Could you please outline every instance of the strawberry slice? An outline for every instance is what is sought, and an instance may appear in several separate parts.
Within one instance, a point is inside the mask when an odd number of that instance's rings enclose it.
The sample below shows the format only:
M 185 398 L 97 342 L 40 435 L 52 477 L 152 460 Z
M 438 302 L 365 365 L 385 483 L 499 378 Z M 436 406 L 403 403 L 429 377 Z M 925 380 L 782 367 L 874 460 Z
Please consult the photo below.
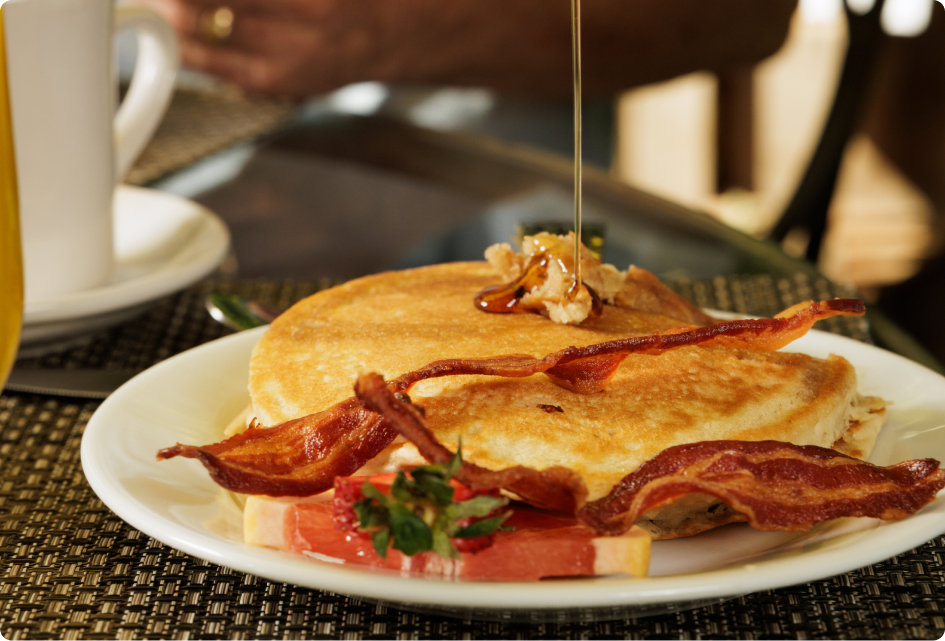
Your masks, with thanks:
M 366 500 L 364 489 L 366 481 L 386 497 L 390 497 L 396 480 L 396 475 L 388 474 L 368 478 L 362 477 L 337 477 L 334 484 L 333 515 L 335 526 L 340 532 L 357 534 L 360 538 L 371 539 L 370 533 L 361 527 L 360 521 L 357 511 L 357 504 Z M 481 536 L 454 537 L 449 540 L 457 552 L 476 552 L 492 545 L 496 532 L 494 530 Z M 450 479 L 445 482 L 452 488 L 452 504 L 461 504 L 480 496 L 499 498 L 501 494 L 498 489 L 475 491 L 454 480 Z M 456 527 L 461 530 L 488 519 L 492 519 L 504 514 L 501 506 L 482 516 L 469 516 L 455 520 Z M 419 510 L 428 507 L 419 502 L 411 507 Z M 507 499 L 503 499 L 502 504 L 508 503 Z

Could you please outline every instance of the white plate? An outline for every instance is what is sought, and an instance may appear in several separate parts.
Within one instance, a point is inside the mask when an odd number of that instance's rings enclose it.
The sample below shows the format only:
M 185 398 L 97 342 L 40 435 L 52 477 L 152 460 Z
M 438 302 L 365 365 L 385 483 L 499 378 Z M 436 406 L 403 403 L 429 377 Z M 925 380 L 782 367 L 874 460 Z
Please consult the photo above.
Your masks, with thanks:
M 20 352 L 69 337 L 88 333 L 119 322 L 139 312 L 149 303 L 184 288 L 213 271 L 226 256 L 230 242 L 228 229 L 216 215 L 194 202 L 172 195 L 148 189 L 123 185 L 117 188 L 114 203 L 116 265 L 108 282 L 96 288 L 52 298 L 26 301 Z
M 906 520 L 890 524 L 868 519 L 846 519 L 822 525 L 803 535 L 752 531 L 747 525 L 727 526 L 695 537 L 654 543 L 650 579 L 604 578 L 512 584 L 466 582 L 399 577 L 305 559 L 278 551 L 247 546 L 241 540 L 241 515 L 225 492 L 216 487 L 199 461 L 180 459 L 157 463 L 156 450 L 176 443 L 201 444 L 218 441 L 224 425 L 247 405 L 247 366 L 251 350 L 264 327 L 212 342 L 167 360 L 133 379 L 105 401 L 89 422 L 82 443 L 82 465 L 92 488 L 111 509 L 139 530 L 163 542 L 202 559 L 270 579 L 428 610 L 453 611 L 470 610 L 475 617 L 559 618 L 564 617 L 610 618 L 672 610 L 743 594 L 817 580 L 868 565 L 913 548 L 945 532 L 945 501 L 939 500 Z M 882 465 L 913 458 L 934 457 L 945 461 L 945 378 L 897 355 L 840 336 L 814 331 L 794 344 L 791 349 L 822 357 L 838 352 L 856 365 L 862 393 L 880 395 L 894 403 L 871 460 Z

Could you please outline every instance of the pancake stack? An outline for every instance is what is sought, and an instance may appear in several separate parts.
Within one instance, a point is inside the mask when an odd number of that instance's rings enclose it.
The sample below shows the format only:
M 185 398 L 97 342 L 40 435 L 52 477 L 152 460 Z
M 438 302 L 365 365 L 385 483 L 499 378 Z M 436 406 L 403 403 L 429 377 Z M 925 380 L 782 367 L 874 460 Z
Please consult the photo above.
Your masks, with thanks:
M 828 447 L 865 459 L 884 419 L 883 401 L 858 395 L 854 368 L 840 356 L 821 359 L 789 352 L 755 352 L 723 348 L 684 347 L 658 356 L 630 354 L 603 393 L 574 394 L 543 376 L 515 379 L 475 376 L 454 376 L 419 382 L 410 392 L 411 400 L 425 410 L 427 423 L 441 443 L 454 450 L 461 442 L 464 459 L 493 470 L 520 464 L 541 470 L 555 465 L 571 468 L 586 481 L 590 501 L 606 494 L 623 477 L 669 446 L 708 440 L 775 440 Z M 498 281 L 488 263 L 453 263 L 365 277 L 306 298 L 276 320 L 254 350 L 250 367 L 251 412 L 262 425 L 272 425 L 329 408 L 352 395 L 352 384 L 359 374 L 374 370 L 389 379 L 444 358 L 485 358 L 508 354 L 527 354 L 540 357 L 567 347 L 590 345 L 628 336 L 640 336 L 691 324 L 691 319 L 681 320 L 671 304 L 659 309 L 672 315 L 632 307 L 633 296 L 618 296 L 618 305 L 605 305 L 601 315 L 577 325 L 556 324 L 537 314 L 488 314 L 474 308 L 473 299 L 480 290 Z M 698 495 L 645 516 L 643 524 L 659 539 L 690 534 L 740 518 L 720 502 Z M 424 462 L 412 445 L 398 439 L 361 472 L 378 473 Z

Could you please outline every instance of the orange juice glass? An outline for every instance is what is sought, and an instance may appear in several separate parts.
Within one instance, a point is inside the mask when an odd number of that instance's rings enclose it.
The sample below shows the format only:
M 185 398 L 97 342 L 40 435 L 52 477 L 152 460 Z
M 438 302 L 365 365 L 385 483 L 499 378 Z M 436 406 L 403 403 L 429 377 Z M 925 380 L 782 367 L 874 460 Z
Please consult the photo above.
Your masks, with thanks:
M 21 327 L 23 306 L 23 282 L 18 211 L 18 196 L 7 75 L 6 54 L 3 21 L 3 4 L 0 0 L 0 387 L 5 382 L 16 355 Z

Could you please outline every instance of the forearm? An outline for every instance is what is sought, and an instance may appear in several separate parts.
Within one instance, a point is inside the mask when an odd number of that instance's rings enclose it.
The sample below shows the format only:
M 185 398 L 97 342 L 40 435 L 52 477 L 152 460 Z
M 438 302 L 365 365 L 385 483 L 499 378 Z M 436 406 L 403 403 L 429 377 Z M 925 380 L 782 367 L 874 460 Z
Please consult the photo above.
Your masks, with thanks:
M 571 91 L 570 0 L 280 0 L 225 0 L 235 14 L 232 34 L 222 42 L 213 42 L 201 35 L 200 21 L 220 6 L 220 0 L 136 0 L 160 11 L 180 32 L 184 64 L 215 74 L 254 92 L 302 97 L 331 90 L 351 82 L 374 80 L 396 83 L 444 84 L 488 87 L 507 92 L 545 96 L 568 96 Z M 582 24 L 584 91 L 589 97 L 612 95 L 626 88 L 700 69 L 716 70 L 752 63 L 775 51 L 784 39 L 795 0 L 583 0 Z
M 796 0 L 614 0 L 586 0 L 582 1 L 583 87 L 587 96 L 610 96 L 624 89 L 698 70 L 718 71 L 756 62 L 775 52 L 784 41 Z M 502 91 L 549 96 L 565 96 L 571 93 L 571 51 L 570 6 L 568 0 L 467 0 L 451 3 L 446 11 L 435 11 L 436 0 L 414 0 L 418 22 L 426 15 L 432 21 L 424 39 L 415 43 L 416 62 L 391 57 L 392 64 L 379 79 L 395 82 L 418 82 L 491 87 Z

